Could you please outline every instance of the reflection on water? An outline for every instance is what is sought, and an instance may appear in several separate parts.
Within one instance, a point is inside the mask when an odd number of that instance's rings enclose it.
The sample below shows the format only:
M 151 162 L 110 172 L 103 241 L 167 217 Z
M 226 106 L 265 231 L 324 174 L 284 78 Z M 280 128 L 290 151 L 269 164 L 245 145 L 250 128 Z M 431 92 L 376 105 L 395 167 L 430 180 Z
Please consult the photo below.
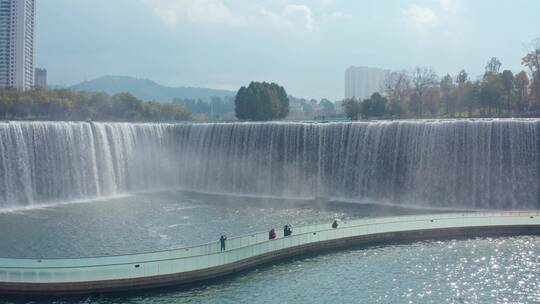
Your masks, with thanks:
M 265 266 L 231 277 L 188 289 L 173 288 L 134 293 L 103 296 L 90 296 L 62 299 L 32 299 L 33 303 L 53 303 L 57 304 L 78 303 L 112 304 L 121 303 L 153 304 L 162 303 L 538 303 L 540 299 L 540 237 L 523 236 L 516 237 L 420 242 L 408 244 L 354 250 L 300 258 Z M 22 303 L 30 300 L 24 299 L 11 299 L 8 303 Z
M 527 303 L 540 301 L 540 280 L 538 276 L 540 269 L 540 237 L 517 237 L 509 238 L 440 241 L 436 242 L 421 242 L 410 244 L 349 251 L 300 259 L 288 263 L 284 262 L 270 267 L 248 273 L 219 285 L 206 286 L 183 292 L 174 292 L 157 296 L 151 303 L 159 303 L 174 298 L 177 303 L 199 302 L 208 303 L 276 303 L 276 299 L 283 303 L 443 303 Z M 129 300 L 133 303 L 144 303 L 144 297 Z
M 130 253 L 152 251 L 193 245 L 216 240 L 222 234 L 234 236 L 283 227 L 286 222 L 295 226 L 325 222 L 330 222 L 335 218 L 345 219 L 396 214 L 417 213 L 422 211 L 391 207 L 343 203 L 327 203 L 304 200 L 290 200 L 270 198 L 240 197 L 209 195 L 181 192 L 163 192 L 142 194 L 103 200 L 98 200 L 87 203 L 59 205 L 45 208 L 0 213 L 0 238 L 2 242 L 0 249 L 0 257 L 76 257 Z
M 174 288 L 101 296 L 89 296 L 70 298 L 3 298 L 1 303 L 48 303 L 52 304 L 85 303 L 105 304 L 122 303 L 382 303 L 526 303 L 540 302 L 540 237 L 509 237 L 503 238 L 426 242 L 352 250 L 322 255 L 308 256 L 259 267 L 241 274 L 189 288 Z M 196 244 L 216 240 L 220 234 L 239 235 L 281 226 L 286 222 L 295 226 L 323 222 L 338 218 L 349 219 L 354 218 L 429 212 L 384 206 L 315 201 L 245 198 L 177 192 L 164 192 L 131 196 L 79 204 L 71 204 L 33 210 L 0 213 L 0 255 L 21 257 L 86 256 L 149 251 Z

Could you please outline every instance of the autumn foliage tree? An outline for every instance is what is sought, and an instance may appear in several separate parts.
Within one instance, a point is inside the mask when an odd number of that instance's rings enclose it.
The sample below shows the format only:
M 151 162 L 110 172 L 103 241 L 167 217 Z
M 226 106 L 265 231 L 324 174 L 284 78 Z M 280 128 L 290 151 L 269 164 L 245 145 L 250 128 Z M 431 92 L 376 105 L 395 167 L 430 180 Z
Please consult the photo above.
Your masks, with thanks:
M 145 102 L 128 93 L 120 93 L 111 96 L 103 92 L 90 93 L 74 91 L 69 89 L 63 89 L 47 90 L 37 89 L 23 92 L 12 90 L 0 90 L 0 119 L 49 120 L 84 120 L 107 121 L 181 121 L 190 119 L 190 113 L 184 108 L 178 105 L 155 102 Z

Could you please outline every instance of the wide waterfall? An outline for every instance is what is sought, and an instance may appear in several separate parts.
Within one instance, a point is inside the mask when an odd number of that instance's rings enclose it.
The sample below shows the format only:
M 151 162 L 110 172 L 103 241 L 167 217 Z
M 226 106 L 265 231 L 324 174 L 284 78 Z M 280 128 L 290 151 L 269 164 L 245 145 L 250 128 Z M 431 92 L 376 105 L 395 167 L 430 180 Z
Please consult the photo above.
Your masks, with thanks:
M 493 209 L 537 209 L 540 199 L 540 120 L 508 120 L 464 120 L 386 121 L 351 123 L 235 123 L 213 124 L 155 124 L 60 122 L 0 122 L 0 208 L 101 197 L 127 192 L 164 189 L 183 189 L 240 194 L 304 197 L 318 197 L 448 208 Z

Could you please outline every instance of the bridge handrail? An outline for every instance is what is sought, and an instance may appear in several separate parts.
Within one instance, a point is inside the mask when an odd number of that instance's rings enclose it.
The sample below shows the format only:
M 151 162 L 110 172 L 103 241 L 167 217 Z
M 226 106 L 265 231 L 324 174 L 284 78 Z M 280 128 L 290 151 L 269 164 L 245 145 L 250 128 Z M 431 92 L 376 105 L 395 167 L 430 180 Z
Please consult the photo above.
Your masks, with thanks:
M 23 258 L 3 257 L 0 256 L 0 260 L 20 260 L 22 261 L 27 260 L 31 261 L 38 260 L 42 261 L 51 260 L 82 260 L 91 259 L 108 258 L 143 255 L 179 251 L 188 251 L 197 248 L 199 248 L 210 245 L 219 245 L 219 240 L 183 247 L 165 249 L 159 250 L 140 252 L 120 254 L 73 257 L 49 257 L 45 258 L 41 257 L 27 257 Z M 241 239 L 245 239 L 258 236 L 259 235 L 267 235 L 269 231 L 260 231 L 256 232 L 250 233 L 227 238 L 227 242 L 229 243 L 235 240 Z M 350 223 L 358 221 L 375 220 L 382 220 L 396 217 L 395 215 L 390 217 L 364 218 L 342 221 L 342 223 Z M 323 225 L 325 224 L 313 224 L 298 227 L 290 226 L 296 231 L 299 229 L 307 229 Z M 424 216 L 424 214 L 420 215 L 411 215 L 399 216 L 400 218 Z M 276 229 L 277 236 L 282 235 L 282 231 Z M 349 227 L 354 227 L 358 225 L 350 225 Z M 192 255 L 187 257 L 199 256 L 197 255 Z M 298 235 L 300 234 L 295 232 L 294 235 Z M 310 233 L 314 231 L 309 231 L 305 233 Z M 447 213 L 451 215 L 455 213 Z M 344 227 L 338 227 L 339 229 Z
M 35 259 L 25 258 L 21 259 L 13 258 L 0 258 L 0 268 L 7 269 L 51 269 L 84 268 L 99 267 L 121 265 L 127 265 L 139 263 L 146 263 L 175 260 L 180 260 L 212 255 L 221 253 L 218 246 L 218 242 L 211 242 L 205 244 L 182 248 L 143 253 L 99 257 L 81 258 Z M 524 211 L 520 212 L 486 212 L 436 214 L 416 215 L 358 219 L 350 221 L 343 221 L 338 228 L 331 228 L 329 223 L 314 225 L 302 226 L 295 228 L 297 232 L 284 239 L 295 239 L 304 235 L 320 233 L 328 231 L 337 231 L 348 228 L 363 227 L 397 223 L 406 223 L 430 220 L 449 220 L 467 217 L 491 217 L 514 216 L 518 217 L 526 215 L 536 216 L 540 215 L 538 211 Z M 83 260 L 87 261 L 92 259 L 96 262 L 110 258 L 136 257 L 138 255 L 141 259 L 111 263 L 80 265 L 68 266 L 64 265 L 60 266 L 50 266 L 42 265 L 49 261 L 60 261 L 71 262 Z M 203 248 L 209 245 L 216 245 L 216 250 L 207 253 L 165 258 L 144 259 L 145 256 L 151 257 L 157 253 L 172 253 L 188 249 Z M 263 236 L 262 240 L 228 249 L 224 252 L 231 252 L 273 241 L 267 238 L 269 232 L 260 232 L 231 238 L 230 241 L 235 240 L 249 239 L 258 236 Z M 32 262 L 37 264 L 34 266 L 3 266 L 2 263 L 9 261 L 11 265 L 20 262 Z M 312 229 L 325 226 L 327 228 L 315 230 Z

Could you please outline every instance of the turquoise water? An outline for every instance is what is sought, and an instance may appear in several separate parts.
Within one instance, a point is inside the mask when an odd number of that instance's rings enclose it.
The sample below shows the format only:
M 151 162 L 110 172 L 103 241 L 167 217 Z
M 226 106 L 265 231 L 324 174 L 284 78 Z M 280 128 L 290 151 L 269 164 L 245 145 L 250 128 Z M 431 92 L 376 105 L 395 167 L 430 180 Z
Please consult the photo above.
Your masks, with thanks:
M 428 211 L 373 205 L 288 199 L 225 196 L 179 192 L 161 192 L 155 193 L 139 194 L 82 203 L 74 203 L 41 208 L 8 212 L 0 212 L 0 257 L 32 258 L 83 257 L 147 252 L 195 245 L 218 240 L 221 234 L 236 236 L 269 230 L 273 228 L 280 229 L 286 224 L 298 226 L 331 222 L 336 218 L 343 219 L 350 219 L 398 214 L 408 214 Z
M 463 240 L 454 240 L 438 242 L 426 242 L 349 251 L 303 258 L 258 269 L 215 285 L 208 285 L 186 291 L 167 292 L 142 295 L 131 298 L 87 298 L 92 303 L 169 303 L 173 301 L 177 303 L 398 303 L 531 303 L 540 301 L 540 237 L 517 237 L 511 238 Z
M 436 241 L 358 249 L 313 256 L 307 256 L 262 267 L 231 277 L 188 289 L 170 288 L 137 293 L 52 299 L 10 299 L 5 303 L 91 303 L 102 304 L 125 303 L 312 303 L 536 303 L 540 301 L 540 237 L 515 237 Z
M 491 303 L 532 303 L 540 301 L 540 237 L 508 237 L 464 240 L 447 240 L 366 248 L 302 257 L 256 268 L 237 275 L 189 288 L 173 288 L 100 296 L 89 296 L 70 298 L 2 298 L 3 303 L 229 303 Z M 414 210 L 381 206 L 297 200 L 226 197 L 177 192 L 163 192 L 122 197 L 80 204 L 71 204 L 39 209 L 0 213 L 0 236 L 3 242 L 0 251 L 2 256 L 84 256 L 138 252 L 184 246 L 213 240 L 223 232 L 232 236 L 281 226 L 284 222 L 295 226 L 330 221 L 337 217 L 345 219 L 428 212 L 424 210 Z

